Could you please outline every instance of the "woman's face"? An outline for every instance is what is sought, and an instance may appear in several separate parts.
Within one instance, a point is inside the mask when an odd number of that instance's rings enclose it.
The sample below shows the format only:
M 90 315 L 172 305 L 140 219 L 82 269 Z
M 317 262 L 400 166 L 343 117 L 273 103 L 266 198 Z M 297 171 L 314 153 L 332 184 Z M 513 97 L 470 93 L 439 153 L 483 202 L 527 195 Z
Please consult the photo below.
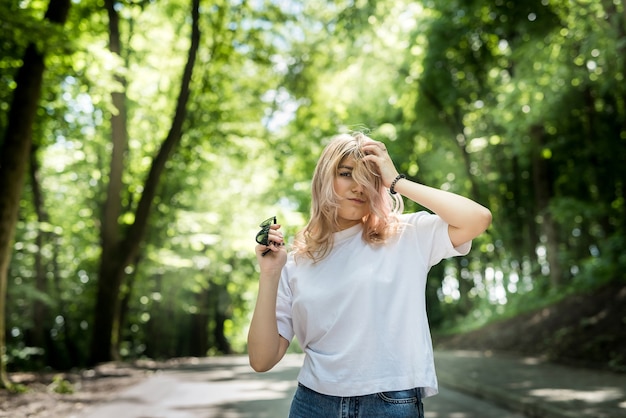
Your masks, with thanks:
M 356 162 L 352 156 L 347 156 L 340 164 L 334 178 L 334 190 L 339 197 L 338 220 L 340 230 L 343 230 L 362 222 L 362 218 L 369 213 L 369 200 L 364 192 L 364 188 L 353 179 L 352 175 Z

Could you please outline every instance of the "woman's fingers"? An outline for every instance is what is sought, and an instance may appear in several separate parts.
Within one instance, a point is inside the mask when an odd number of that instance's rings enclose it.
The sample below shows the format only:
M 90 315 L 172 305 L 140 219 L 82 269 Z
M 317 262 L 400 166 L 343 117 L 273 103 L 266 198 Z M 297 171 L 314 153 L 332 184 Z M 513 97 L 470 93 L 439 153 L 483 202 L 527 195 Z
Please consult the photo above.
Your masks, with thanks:
M 370 140 L 363 143 L 362 149 L 365 155 L 382 155 L 387 153 L 386 147 L 384 143 L 377 141 Z
M 279 231 L 280 225 L 278 224 L 272 224 L 268 232 L 268 245 L 261 245 L 259 250 L 258 246 L 256 250 L 261 252 L 261 255 L 265 256 L 269 251 L 279 251 L 284 244 L 284 239 L 283 235 L 281 231 Z
M 279 231 L 280 225 L 281 224 L 275 224 L 270 227 L 268 238 L 269 242 L 270 240 L 270 244 L 275 243 L 273 244 L 278 244 L 282 245 L 284 243 L 284 239 L 283 235 L 281 231 Z
M 366 142 L 362 147 L 362 150 L 365 155 L 363 160 L 372 162 L 377 165 L 382 177 L 383 183 L 386 187 L 390 187 L 390 185 L 393 180 L 398 174 L 394 164 L 390 157 L 384 144 L 380 142 L 371 140 Z

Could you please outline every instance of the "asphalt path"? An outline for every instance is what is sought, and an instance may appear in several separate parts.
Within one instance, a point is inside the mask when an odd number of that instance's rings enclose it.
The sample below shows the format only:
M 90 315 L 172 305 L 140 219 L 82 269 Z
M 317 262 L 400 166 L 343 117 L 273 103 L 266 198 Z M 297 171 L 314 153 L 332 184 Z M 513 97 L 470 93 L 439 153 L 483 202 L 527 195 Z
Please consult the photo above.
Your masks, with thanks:
M 108 402 L 93 406 L 74 418 L 276 418 L 287 417 L 292 396 L 296 388 L 296 377 L 302 361 L 302 355 L 289 354 L 271 371 L 264 373 L 256 373 L 249 367 L 246 356 L 231 356 L 199 359 L 196 364 L 180 366 L 160 371 L 136 385 L 121 391 Z M 483 401 L 440 386 L 440 394 L 424 400 L 425 418 L 521 418 L 524 416 L 507 411 Z

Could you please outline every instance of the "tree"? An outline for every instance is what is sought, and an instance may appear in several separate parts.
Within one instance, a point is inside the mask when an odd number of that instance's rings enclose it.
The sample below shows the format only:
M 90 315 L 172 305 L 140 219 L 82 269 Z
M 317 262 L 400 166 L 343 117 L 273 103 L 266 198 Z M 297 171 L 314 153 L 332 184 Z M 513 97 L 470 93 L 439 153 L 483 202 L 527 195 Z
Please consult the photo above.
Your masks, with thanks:
M 98 288 L 92 337 L 91 363 L 105 362 L 118 355 L 110 351 L 114 345 L 113 338 L 119 326 L 120 310 L 119 294 L 126 268 L 134 262 L 140 251 L 140 245 L 143 240 L 152 204 L 158 190 L 159 181 L 168 160 L 182 136 L 195 60 L 200 40 L 199 15 L 199 0 L 192 0 L 192 29 L 187 61 L 182 77 L 180 91 L 170 129 L 153 161 L 144 185 L 140 200 L 137 206 L 133 222 L 126 231 L 122 232 L 118 219 L 121 212 L 121 194 L 123 159 L 126 145 L 125 130 L 124 98 L 123 93 L 113 93 L 113 103 L 119 113 L 112 116 L 112 125 L 113 153 L 111 163 L 111 174 L 103 218 L 101 234 L 102 238 L 102 253 L 98 277 Z M 105 1 L 108 13 L 111 40 L 110 47 L 112 52 L 119 53 L 120 49 L 117 12 L 113 0 Z
M 21 193 L 33 143 L 32 132 L 41 93 L 43 76 L 45 68 L 44 54 L 35 43 L 30 43 L 24 53 L 23 62 L 15 79 L 16 83 L 0 154 L 0 188 L 3 192 L 0 196 L 0 384 L 7 388 L 10 384 L 6 373 L 5 354 L 6 349 L 5 336 L 5 305 L 8 279 L 7 274 L 11 255 Z M 66 22 L 71 2 L 67 0 L 51 0 L 44 19 L 54 24 L 61 26 Z

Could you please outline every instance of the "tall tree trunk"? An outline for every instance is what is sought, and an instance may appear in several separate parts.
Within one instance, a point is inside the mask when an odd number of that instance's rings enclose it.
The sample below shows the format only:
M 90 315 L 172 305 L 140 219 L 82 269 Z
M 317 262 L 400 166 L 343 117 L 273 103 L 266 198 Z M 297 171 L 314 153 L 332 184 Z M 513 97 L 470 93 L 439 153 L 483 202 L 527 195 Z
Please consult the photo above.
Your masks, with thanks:
M 112 103 L 116 111 L 111 116 L 111 132 L 112 150 L 106 199 L 104 203 L 101 226 L 101 244 L 102 250 L 100 271 L 99 269 L 98 296 L 97 303 L 100 303 L 101 298 L 107 300 L 106 306 L 97 305 L 94 329 L 113 329 L 113 323 L 114 313 L 118 307 L 117 294 L 115 289 L 119 289 L 121 282 L 115 282 L 114 272 L 117 268 L 116 264 L 120 262 L 119 258 L 115 253 L 120 240 L 120 227 L 118 221 L 122 209 L 121 207 L 123 183 L 122 179 L 128 140 L 127 127 L 126 93 L 126 79 L 117 73 L 114 79 L 122 85 L 122 91 L 116 91 L 111 94 Z M 115 8 L 116 0 L 105 0 L 105 6 L 108 16 L 109 40 L 109 50 L 120 57 L 122 56 L 122 49 L 119 25 L 119 16 Z M 109 356 L 105 360 L 118 357 L 112 349 L 118 345 L 113 339 L 117 336 L 117 332 L 111 331 L 108 345 L 98 342 L 104 348 L 111 351 Z M 110 278 L 111 282 L 110 286 L 103 286 Z
M 42 248 L 47 242 L 50 237 L 50 232 L 45 232 L 41 225 L 49 222 L 49 217 L 44 205 L 43 196 L 41 189 L 39 177 L 39 163 L 37 157 L 37 146 L 32 146 L 30 154 L 30 168 L 29 172 L 33 198 L 33 203 L 38 222 L 40 226 L 36 237 L 36 244 L 39 250 L 34 253 L 34 265 L 35 287 L 40 294 L 49 294 L 46 277 L 46 263 L 44 259 Z M 39 299 L 35 299 L 33 303 L 33 328 L 32 328 L 30 345 L 42 348 L 44 352 L 44 360 L 48 351 L 45 332 L 46 332 L 48 314 L 49 308 L 45 302 Z M 44 364 L 49 364 L 45 360 Z
M 206 357 L 208 350 L 208 342 L 209 344 L 208 332 L 210 317 L 209 313 L 211 296 L 210 288 L 203 288 L 200 292 L 196 293 L 196 305 L 198 309 L 196 313 L 192 314 L 190 318 L 191 324 L 189 347 L 189 355 L 199 357 Z
M 126 230 L 123 236 L 119 235 L 120 228 L 115 214 L 119 215 L 119 191 L 110 186 L 107 197 L 108 204 L 113 204 L 117 206 L 105 210 L 105 218 L 109 218 L 107 224 L 103 224 L 101 235 L 103 251 L 100 262 L 94 324 L 92 332 L 91 359 L 92 364 L 111 360 L 114 355 L 112 351 L 113 336 L 117 334 L 116 329 L 119 325 L 119 293 L 125 268 L 137 257 L 144 236 L 151 207 L 157 192 L 160 178 L 165 168 L 166 163 L 182 136 L 187 104 L 190 93 L 190 85 L 200 40 L 199 17 L 199 0 L 192 0 L 192 26 L 191 41 L 186 65 L 183 74 L 180 91 L 171 127 L 169 132 L 152 163 L 141 197 L 136 210 L 134 223 Z M 107 7 L 113 7 L 113 0 L 106 0 Z M 117 193 L 114 197 L 111 193 Z
M 214 326 L 212 332 L 212 339 L 214 343 L 214 347 L 222 354 L 229 354 L 232 352 L 230 344 L 225 335 L 225 329 L 224 327 L 225 321 L 229 319 L 229 315 L 226 313 L 229 311 L 230 301 L 230 295 L 229 295 L 225 285 L 214 285 L 213 293 L 214 301 L 213 307 L 214 309 Z
M 41 94 L 44 69 L 44 56 L 34 44 L 29 44 L 24 52 L 23 63 L 15 78 L 16 87 L 14 91 L 8 121 L 0 154 L 0 224 L 0 386 L 5 387 L 10 386 L 6 370 L 5 358 L 6 346 L 6 300 L 8 277 L 8 271 L 22 190 L 32 143 L 32 130 Z M 65 23 L 71 4 L 70 0 L 51 0 L 44 18 L 53 23 L 61 25 Z
M 532 153 L 533 175 L 533 183 L 537 208 L 537 214 L 543 218 L 540 226 L 541 231 L 545 238 L 546 252 L 546 256 L 550 271 L 549 274 L 551 285 L 558 288 L 562 285 L 563 275 L 561 264 L 558 257 L 559 253 L 559 243 L 557 227 L 549 208 L 550 201 L 553 194 L 552 187 L 552 180 L 548 163 L 542 155 L 545 139 L 545 133 L 542 126 L 535 126 L 531 128 L 530 137 L 533 142 Z
M 127 275 L 121 287 L 124 291 L 121 290 L 118 315 L 119 319 L 118 321 L 120 325 L 114 331 L 112 345 L 112 350 L 115 355 L 119 356 L 121 345 L 124 335 L 123 328 L 126 323 L 130 308 L 130 304 L 133 294 L 134 286 L 137 275 L 138 266 L 140 261 L 138 258 L 133 264 L 134 265 L 133 274 Z

